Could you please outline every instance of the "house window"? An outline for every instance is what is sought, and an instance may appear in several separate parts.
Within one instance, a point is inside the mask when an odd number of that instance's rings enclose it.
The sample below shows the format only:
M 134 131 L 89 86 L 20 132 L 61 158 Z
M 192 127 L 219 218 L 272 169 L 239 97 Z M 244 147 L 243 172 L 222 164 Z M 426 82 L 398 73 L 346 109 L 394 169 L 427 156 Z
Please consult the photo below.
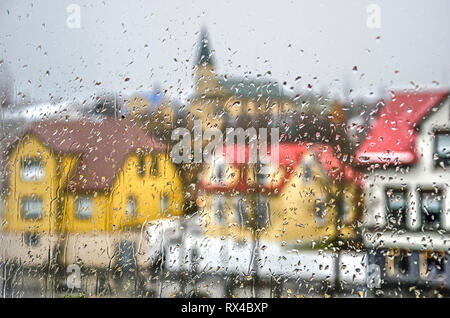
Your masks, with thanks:
M 249 208 L 250 208 L 249 203 L 247 198 L 243 197 L 236 197 L 235 202 L 235 209 L 236 221 L 239 226 L 244 226 L 248 224 Z
M 444 277 L 445 275 L 446 260 L 446 256 L 444 252 L 440 251 L 429 251 L 421 254 L 420 269 L 420 275 L 422 279 L 434 279 L 439 277 Z
M 310 165 L 309 164 L 305 164 L 303 170 L 303 178 L 305 182 L 309 182 L 312 181 L 312 169 Z
M 21 176 L 24 181 L 39 181 L 43 180 L 45 174 L 44 167 L 42 164 L 42 161 L 38 158 L 27 158 L 22 162 L 21 171 Z
M 438 166 L 449 166 L 450 164 L 450 132 L 436 132 L 435 134 L 434 151 L 434 157 L 435 165 Z
M 21 208 L 21 214 L 23 219 L 38 219 L 42 218 L 43 212 L 43 202 L 41 198 L 33 197 L 27 197 L 22 199 Z
M 337 204 L 338 217 L 341 223 L 344 224 L 350 224 L 352 220 L 352 199 L 344 194 L 341 194 L 341 195 L 338 200 L 336 206 Z
M 226 167 L 223 159 L 221 158 L 214 160 L 214 162 L 212 168 L 212 179 L 218 184 L 223 184 L 223 183 L 225 179 L 225 171 Z
M 258 185 L 266 185 L 270 184 L 270 177 L 268 172 L 270 171 L 270 167 L 269 166 L 262 163 L 257 163 L 259 164 L 256 164 L 254 170 L 255 168 L 256 181 Z
M 83 197 L 78 197 L 76 200 L 76 217 L 80 219 L 88 219 L 92 217 L 93 213 L 93 202 L 91 197 L 87 196 L 81 196 Z
M 125 213 L 128 219 L 136 216 L 137 212 L 136 214 L 137 201 L 135 197 L 131 196 L 129 196 L 127 200 L 126 205 Z
M 388 189 L 386 192 L 386 201 L 387 213 L 386 217 L 388 226 L 394 228 L 403 228 L 406 226 L 406 222 L 407 204 L 408 204 L 407 197 L 407 191 L 402 189 Z
M 422 191 L 420 198 L 420 212 L 421 212 L 423 228 L 426 230 L 438 230 L 441 226 L 441 216 L 443 212 L 443 198 L 441 190 L 435 191 Z
M 270 203 L 267 197 L 262 195 L 259 195 L 257 199 L 256 206 L 256 213 L 255 220 L 257 229 L 265 228 L 268 225 L 270 217 L 270 207 L 269 203 Z
M 323 226 L 326 224 L 327 220 L 327 206 L 325 200 L 321 199 L 316 199 L 314 203 L 314 213 L 316 224 L 319 226 Z
M 39 244 L 40 240 L 40 238 L 38 234 L 34 232 L 25 232 L 23 237 L 25 245 L 31 247 L 35 247 Z
M 213 211 L 216 222 L 220 224 L 223 224 L 225 220 L 224 214 L 225 206 L 225 199 L 224 197 L 220 195 L 216 195 L 213 199 Z
M 159 172 L 159 159 L 160 158 L 156 157 L 152 160 L 151 170 L 150 171 L 151 176 L 158 176 Z
M 160 202 L 160 207 L 161 211 L 166 213 L 169 208 L 169 196 L 166 194 L 165 194 L 161 197 Z
M 133 269 L 136 265 L 136 245 L 134 242 L 126 241 L 121 241 L 119 244 L 117 253 L 118 265 L 119 265 L 121 270 L 124 271 L 129 271 Z
M 141 154 L 139 154 L 138 157 L 137 172 L 139 176 L 143 177 L 145 174 L 145 156 Z
M 392 277 L 396 277 L 408 275 L 410 271 L 410 265 L 411 253 L 406 250 L 389 250 L 386 256 L 386 260 L 387 272 L 388 276 Z

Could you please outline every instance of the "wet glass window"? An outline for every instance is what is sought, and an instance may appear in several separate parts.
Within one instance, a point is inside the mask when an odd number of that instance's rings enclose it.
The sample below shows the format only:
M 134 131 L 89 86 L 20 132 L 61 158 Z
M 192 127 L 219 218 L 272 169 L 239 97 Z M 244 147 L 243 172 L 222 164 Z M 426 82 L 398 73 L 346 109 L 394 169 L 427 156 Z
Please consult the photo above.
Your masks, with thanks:
M 436 191 L 433 190 L 429 191 L 422 191 L 420 195 L 420 207 L 421 215 L 423 219 L 423 223 L 424 229 L 429 230 L 435 230 L 439 229 L 442 225 L 443 209 L 443 200 L 442 191 Z
M 406 250 L 390 250 L 386 255 L 386 264 L 388 271 L 389 276 L 394 277 L 405 276 L 410 273 L 411 261 L 411 253 Z
M 215 159 L 213 164 L 212 179 L 215 183 L 220 184 L 221 184 L 225 181 L 226 165 L 223 159 L 222 158 L 218 158 L 216 159 Z
M 318 225 L 318 226 L 322 226 L 326 224 L 327 220 L 327 205 L 324 199 L 317 199 L 315 202 L 314 206 L 314 210 L 315 220 Z
M 156 1 L 25 1 L 0 0 L 0 297 L 273 298 L 450 297 L 450 272 L 447 261 L 450 244 L 450 80 L 449 1 L 303 1 Z
M 255 225 L 257 229 L 261 229 L 267 227 L 270 221 L 270 205 L 268 200 L 267 197 L 263 196 L 264 195 L 259 195 L 256 201 L 256 212 L 254 217 L 255 219 Z
M 82 197 L 78 197 L 75 201 L 76 211 L 76 217 L 79 219 L 90 219 L 93 215 L 93 200 L 91 196 L 80 196 Z
M 262 186 L 269 185 L 271 179 L 270 178 L 270 171 L 271 167 L 262 163 L 258 162 L 254 167 L 254 174 L 256 177 L 256 181 L 259 186 Z
M 444 253 L 432 253 L 432 255 L 428 255 L 427 260 L 427 271 L 431 276 L 435 276 L 445 274 L 447 261 Z
M 386 199 L 387 213 L 386 217 L 389 226 L 395 228 L 406 228 L 406 222 L 407 218 L 408 204 L 407 191 L 399 189 L 387 189 L 386 192 Z
M 306 164 L 303 169 L 303 178 L 305 182 L 311 182 L 312 178 L 313 175 L 311 166 L 308 164 Z
M 222 225 L 225 221 L 225 216 L 226 218 L 225 211 L 225 206 L 226 202 L 224 196 L 220 195 L 215 195 L 212 200 L 213 200 L 213 216 L 216 222 Z
M 118 255 L 118 270 L 122 272 L 126 272 L 135 267 L 136 263 L 135 257 L 136 249 L 134 242 L 128 241 L 121 241 L 119 244 L 117 253 Z
M 27 159 L 22 162 L 21 171 L 21 175 L 24 181 L 40 181 L 44 178 L 45 172 L 44 167 L 40 159 L 36 158 L 30 159 L 32 158 L 28 159 Z
M 24 241 L 26 245 L 30 247 L 37 247 L 40 241 L 40 237 L 38 233 L 32 232 L 25 232 L 24 235 Z
M 125 214 L 130 218 L 135 217 L 137 213 L 136 210 L 137 205 L 137 201 L 135 197 L 133 196 L 129 196 L 127 200 L 126 205 Z
M 151 165 L 150 172 L 151 176 L 158 176 L 159 172 L 159 159 L 156 157 L 154 157 L 151 163 Z
M 162 212 L 166 213 L 169 207 L 169 196 L 168 194 L 164 194 L 161 196 L 160 203 L 160 208 Z
M 22 218 L 27 220 L 38 219 L 42 218 L 43 214 L 43 202 L 41 198 L 35 197 L 24 197 L 21 201 L 21 214 Z
M 250 205 L 247 198 L 239 196 L 235 198 L 235 212 L 236 222 L 239 226 L 243 227 L 248 225 L 250 214 Z
M 337 199 L 336 206 L 338 214 L 338 218 L 341 223 L 344 224 L 350 224 L 352 221 L 352 203 L 353 205 L 352 199 L 344 194 L 341 194 Z
M 420 258 L 421 262 L 420 273 L 422 279 L 430 281 L 434 279 L 444 279 L 447 271 L 446 267 L 448 260 L 448 256 L 445 252 L 438 250 L 435 251 L 426 251 L 422 253 Z
M 450 164 L 450 133 L 448 132 L 436 132 L 435 134 L 435 138 L 434 151 L 437 157 L 435 161 L 436 165 L 441 166 L 449 166 Z
M 142 177 L 145 175 L 146 167 L 145 156 L 141 155 L 138 155 L 138 159 L 137 170 L 138 175 Z

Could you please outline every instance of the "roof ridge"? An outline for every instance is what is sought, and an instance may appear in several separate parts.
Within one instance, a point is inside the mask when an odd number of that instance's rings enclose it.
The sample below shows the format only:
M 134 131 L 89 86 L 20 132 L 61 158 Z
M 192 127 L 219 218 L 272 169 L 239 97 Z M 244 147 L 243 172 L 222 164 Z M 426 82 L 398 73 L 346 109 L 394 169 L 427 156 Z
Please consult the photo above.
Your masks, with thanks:
M 100 122 L 74 120 L 69 122 L 53 121 L 48 121 L 37 123 L 27 132 L 35 136 L 54 152 L 66 154 L 75 153 L 81 154 L 81 163 L 75 168 L 75 172 L 69 181 L 71 187 L 80 190 L 104 190 L 110 187 L 116 178 L 117 174 L 130 154 L 140 148 L 149 151 L 163 151 L 166 147 L 157 141 L 135 122 L 128 120 L 121 120 L 107 119 Z
M 418 158 L 416 151 L 416 133 L 414 128 L 424 121 L 434 108 L 442 103 L 450 93 L 448 91 L 438 90 L 433 91 L 405 92 L 395 94 L 380 111 L 372 128 L 360 147 L 356 151 L 355 161 L 359 164 L 371 164 L 375 163 L 394 164 L 413 164 Z

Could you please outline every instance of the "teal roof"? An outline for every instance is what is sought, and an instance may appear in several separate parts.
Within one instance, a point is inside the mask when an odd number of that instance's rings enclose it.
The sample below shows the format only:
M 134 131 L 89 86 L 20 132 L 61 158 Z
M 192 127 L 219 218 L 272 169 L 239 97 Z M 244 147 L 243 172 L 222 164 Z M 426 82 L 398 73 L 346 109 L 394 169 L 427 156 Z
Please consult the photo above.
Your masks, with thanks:
M 227 89 L 234 95 L 238 97 L 250 97 L 254 98 L 263 97 L 267 97 L 280 98 L 284 96 L 282 88 L 278 82 L 257 79 L 239 78 L 231 78 L 219 77 L 219 83 Z

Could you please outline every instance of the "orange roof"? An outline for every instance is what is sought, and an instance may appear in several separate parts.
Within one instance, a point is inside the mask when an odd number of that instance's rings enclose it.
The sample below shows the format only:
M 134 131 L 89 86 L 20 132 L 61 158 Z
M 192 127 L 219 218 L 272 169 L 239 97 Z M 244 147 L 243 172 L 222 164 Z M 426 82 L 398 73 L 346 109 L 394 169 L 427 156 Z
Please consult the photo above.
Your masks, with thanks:
M 84 121 L 50 121 L 36 122 L 28 132 L 40 140 L 54 152 L 60 154 L 67 154 L 71 153 L 79 155 L 81 160 L 68 184 L 72 189 L 81 190 L 104 190 L 112 186 L 118 172 L 123 165 L 128 155 L 140 149 L 147 151 L 160 151 L 164 149 L 163 145 L 147 135 L 145 131 L 137 126 L 137 124 L 128 120 L 116 120 L 108 119 L 100 122 Z

